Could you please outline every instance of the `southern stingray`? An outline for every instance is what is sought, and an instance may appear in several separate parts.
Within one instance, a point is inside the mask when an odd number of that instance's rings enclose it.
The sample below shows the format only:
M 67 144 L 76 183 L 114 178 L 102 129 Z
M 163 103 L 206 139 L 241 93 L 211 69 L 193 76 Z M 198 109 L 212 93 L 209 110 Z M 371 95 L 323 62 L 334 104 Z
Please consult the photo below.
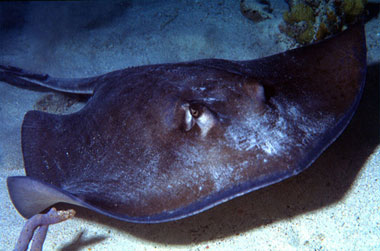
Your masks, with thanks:
M 29 111 L 25 116 L 22 126 L 22 147 L 26 176 L 8 177 L 7 181 L 9 193 L 13 203 L 20 214 L 28 219 L 60 201 L 88 208 L 102 214 L 129 222 L 156 223 L 180 219 L 203 211 L 226 201 L 293 176 L 306 169 L 344 130 L 356 110 L 364 87 L 366 67 L 366 48 L 363 24 L 358 24 L 329 39 L 312 45 L 256 60 L 240 61 L 209 59 L 181 63 L 140 66 L 116 71 L 95 77 L 78 79 L 61 79 L 33 73 L 11 66 L 0 66 L 0 80 L 18 86 L 43 86 L 60 92 L 84 94 L 90 94 L 91 98 L 80 111 L 67 115 L 57 115 L 36 111 Z

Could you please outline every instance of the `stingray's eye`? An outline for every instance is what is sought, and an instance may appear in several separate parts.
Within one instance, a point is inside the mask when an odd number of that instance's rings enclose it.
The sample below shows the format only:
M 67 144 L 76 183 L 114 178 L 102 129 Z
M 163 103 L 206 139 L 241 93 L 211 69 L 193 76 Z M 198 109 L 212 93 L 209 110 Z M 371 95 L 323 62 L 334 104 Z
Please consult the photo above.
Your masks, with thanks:
M 197 104 L 193 104 L 189 106 L 189 108 L 191 115 L 195 118 L 199 118 L 202 112 L 202 108 L 201 105 Z
M 216 116 L 205 106 L 201 104 L 197 103 L 193 103 L 191 104 L 187 103 L 182 105 L 182 109 L 186 110 L 185 111 L 185 131 L 189 131 L 196 125 L 198 126 L 201 132 L 201 137 L 205 137 L 209 131 L 217 122 Z
M 191 111 L 190 106 L 188 103 L 184 103 L 181 108 L 185 111 L 185 115 L 184 120 L 185 130 L 188 131 L 192 129 L 192 128 L 195 124 L 195 120 L 193 116 Z
M 199 118 L 199 111 L 190 107 L 190 112 L 192 116 L 197 118 L 198 116 Z

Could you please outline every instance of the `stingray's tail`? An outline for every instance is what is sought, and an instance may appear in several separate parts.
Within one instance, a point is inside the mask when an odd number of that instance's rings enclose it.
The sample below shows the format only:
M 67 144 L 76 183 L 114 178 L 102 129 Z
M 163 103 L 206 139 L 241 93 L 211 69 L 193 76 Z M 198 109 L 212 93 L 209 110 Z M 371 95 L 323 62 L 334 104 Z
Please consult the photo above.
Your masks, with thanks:
M 99 77 L 81 78 L 74 79 L 66 78 L 53 78 L 46 74 L 38 74 L 29 72 L 17 67 L 0 65 L 0 81 L 1 81 L 17 86 L 27 88 L 45 87 L 46 88 L 62 92 L 70 93 L 85 94 L 92 94 L 95 86 L 94 87 L 95 80 Z

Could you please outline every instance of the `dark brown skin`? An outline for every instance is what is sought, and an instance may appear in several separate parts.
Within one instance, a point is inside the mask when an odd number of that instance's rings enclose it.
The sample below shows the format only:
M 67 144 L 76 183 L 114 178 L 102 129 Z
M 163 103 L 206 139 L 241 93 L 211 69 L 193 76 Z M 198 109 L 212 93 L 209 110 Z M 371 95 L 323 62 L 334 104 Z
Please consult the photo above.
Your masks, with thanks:
M 179 219 L 199 212 L 232 198 L 277 182 L 294 175 L 308 167 L 339 135 L 351 119 L 361 97 L 366 67 L 366 52 L 363 24 L 358 24 L 340 35 L 320 43 L 261 59 L 250 61 L 233 61 L 210 59 L 184 63 L 142 66 L 113 72 L 97 77 L 63 82 L 49 77 L 41 80 L 42 85 L 62 91 L 64 84 L 70 82 L 73 92 L 94 93 L 87 105 L 79 112 L 69 115 L 55 115 L 34 111 L 26 113 L 22 128 L 22 143 L 26 174 L 38 192 L 30 195 L 40 198 L 49 189 L 54 190 L 47 203 L 24 203 L 20 190 L 22 177 L 9 177 L 8 182 L 9 191 L 16 208 L 27 218 L 59 200 L 84 206 L 109 216 L 132 222 L 159 222 Z M 17 77 L 28 75 L 16 68 L 1 67 L 0 80 L 15 84 L 22 84 Z

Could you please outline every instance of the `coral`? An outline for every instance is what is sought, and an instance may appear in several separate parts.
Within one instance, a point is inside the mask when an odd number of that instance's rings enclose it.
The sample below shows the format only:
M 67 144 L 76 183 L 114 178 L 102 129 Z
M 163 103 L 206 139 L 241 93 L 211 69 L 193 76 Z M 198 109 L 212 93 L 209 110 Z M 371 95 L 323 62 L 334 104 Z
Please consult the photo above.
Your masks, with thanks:
M 290 11 L 285 12 L 283 16 L 286 25 L 280 25 L 280 30 L 289 36 L 295 39 L 299 44 L 306 44 L 324 39 L 325 37 L 343 30 L 346 24 L 352 23 L 356 21 L 357 17 L 361 15 L 365 10 L 366 0 L 326 0 L 322 1 L 308 0 L 288 0 Z
M 58 223 L 74 217 L 75 211 L 71 209 L 64 211 L 58 211 L 54 208 L 51 208 L 49 212 L 45 214 L 39 214 L 34 216 L 27 220 L 21 232 L 14 251 L 28 250 L 27 249 L 32 238 L 33 240 L 31 250 L 42 250 L 42 247 L 45 240 L 49 225 Z M 35 230 L 37 232 L 34 234 Z
M 342 8 L 347 20 L 350 22 L 354 21 L 355 17 L 363 13 L 365 6 L 367 2 L 366 0 L 344 0 L 343 3 Z
M 303 21 L 314 21 L 314 14 L 313 9 L 309 6 L 305 4 L 298 4 L 293 7 L 290 12 L 285 12 L 283 17 L 285 21 L 285 22 L 293 24 L 293 23 Z
M 315 19 L 313 9 L 309 6 L 305 4 L 297 4 L 292 8 L 290 12 L 285 12 L 283 16 L 286 23 L 293 25 L 297 28 L 295 29 L 289 30 L 285 33 L 292 37 L 295 37 L 298 42 L 302 43 L 306 43 L 311 40 L 312 40 L 314 36 L 314 32 L 313 25 Z

